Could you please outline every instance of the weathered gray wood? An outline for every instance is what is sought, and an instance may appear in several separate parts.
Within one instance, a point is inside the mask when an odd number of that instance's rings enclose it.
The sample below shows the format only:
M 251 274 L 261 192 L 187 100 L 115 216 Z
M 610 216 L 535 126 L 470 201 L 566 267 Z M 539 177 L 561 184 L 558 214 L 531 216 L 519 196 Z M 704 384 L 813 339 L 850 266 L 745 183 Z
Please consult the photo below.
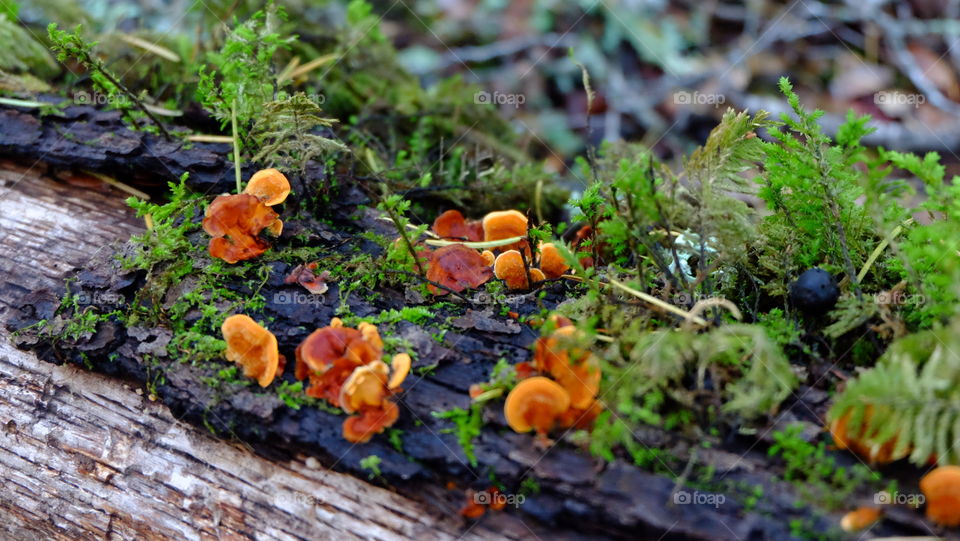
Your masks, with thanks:
M 442 488 L 415 500 L 320 466 L 315 459 L 271 460 L 174 419 L 167 408 L 146 398 L 142 390 L 120 381 L 69 366 L 54 366 L 12 348 L 0 329 L 0 493 L 0 538 L 27 539 L 390 539 L 529 538 L 538 536 L 516 517 L 497 513 L 469 530 L 457 516 L 455 507 L 438 508 Z M 43 176 L 42 171 L 0 162 L 0 319 L 19 295 L 34 288 L 57 286 L 64 273 L 84 264 L 98 250 L 143 228 L 123 202 L 125 195 L 105 185 L 68 183 Z

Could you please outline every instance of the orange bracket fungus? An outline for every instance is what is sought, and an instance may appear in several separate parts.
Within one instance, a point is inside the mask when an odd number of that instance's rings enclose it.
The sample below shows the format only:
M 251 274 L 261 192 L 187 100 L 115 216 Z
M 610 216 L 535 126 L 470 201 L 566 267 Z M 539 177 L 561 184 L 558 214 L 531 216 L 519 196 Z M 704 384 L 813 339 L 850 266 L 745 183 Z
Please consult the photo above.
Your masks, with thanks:
M 542 272 L 537 269 L 526 269 L 520 252 L 516 250 L 509 250 L 497 256 L 494 265 L 494 275 L 499 279 L 503 280 L 508 289 L 529 289 L 532 282 L 543 281 L 545 277 Z
M 504 412 L 507 423 L 515 431 L 519 433 L 527 432 L 533 429 L 541 436 L 545 436 L 558 422 L 559 418 L 570 407 L 570 397 L 566 390 L 557 383 L 547 377 L 535 376 L 521 381 L 509 394 L 505 402 Z
M 282 203 L 287 197 L 291 191 L 291 187 L 289 181 L 281 172 L 276 169 L 271 168 L 259 171 L 251 177 L 243 193 L 254 195 L 267 206 L 272 206 Z
M 567 272 L 571 268 L 567 264 L 557 247 L 552 243 L 544 243 L 540 245 L 540 263 L 539 267 L 542 271 L 546 278 L 558 278 Z
M 570 320 L 558 319 L 559 326 L 550 336 L 537 338 L 534 355 L 534 364 L 538 371 L 548 374 L 560 384 L 570 395 L 572 407 L 580 410 L 590 407 L 599 391 L 601 373 L 598 360 L 590 351 L 577 346 L 574 342 L 578 336 L 577 328 L 571 324 L 566 324 Z
M 254 258 L 262 254 L 269 248 L 269 244 L 258 236 L 265 229 L 277 231 L 278 214 L 251 194 L 219 195 L 207 208 L 202 224 L 204 230 L 212 236 L 209 245 L 209 252 L 212 257 L 219 258 L 230 264 Z
M 440 237 L 446 239 L 460 239 L 473 242 L 484 241 L 484 230 L 481 222 L 474 220 L 467 221 L 459 211 L 455 210 L 447 210 L 436 218 L 432 226 L 432 230 Z
M 444 286 L 456 292 L 460 292 L 467 288 L 475 288 L 487 282 L 492 277 L 493 272 L 478 251 L 459 244 L 455 244 L 439 248 L 431 253 L 427 274 L 427 279 Z M 433 295 L 445 295 L 447 291 L 429 284 L 428 289 Z
M 919 486 L 926 499 L 926 516 L 935 523 L 943 526 L 952 527 L 960 525 L 960 466 L 947 465 L 936 468 L 921 479 Z
M 307 396 L 324 399 L 339 408 L 341 386 L 355 369 L 380 359 L 382 355 L 382 343 L 377 335 L 375 340 L 371 340 L 374 334 L 368 330 L 366 336 L 360 330 L 344 327 L 337 318 L 327 327 L 318 329 L 309 335 L 296 349 L 296 366 L 295 375 L 297 379 L 309 378 L 310 383 L 306 391 Z
M 222 325 L 221 330 L 227 345 L 225 354 L 227 359 L 236 363 L 243 367 L 244 375 L 256 379 L 261 387 L 267 387 L 282 370 L 282 356 L 279 356 L 277 339 L 271 332 L 258 324 L 249 316 L 241 314 L 236 314 L 227 318 Z
M 525 215 L 516 210 L 506 210 L 488 213 L 482 220 L 482 226 L 484 234 L 484 241 L 488 242 L 502 240 L 517 237 L 526 237 L 528 232 L 528 220 Z M 527 244 L 525 240 L 506 246 L 501 247 L 501 249 L 510 249 L 524 247 L 525 251 L 528 251 Z
M 393 373 L 388 377 L 390 370 L 384 362 L 376 361 L 356 368 L 342 386 L 339 399 L 340 406 L 344 411 L 355 415 L 345 420 L 343 424 L 343 437 L 353 443 L 366 443 L 375 434 L 380 433 L 395 422 L 399 416 L 399 409 L 395 403 L 389 399 L 404 380 L 409 372 L 411 358 L 405 354 L 399 354 L 393 358 Z
M 330 277 L 329 272 L 324 271 L 319 274 L 314 273 L 318 267 L 318 262 L 302 264 L 294 268 L 284 281 L 287 285 L 296 283 L 304 287 L 309 293 L 319 295 L 325 293 L 328 289 L 326 281 Z
M 382 360 L 383 342 L 376 327 L 368 322 L 360 323 L 356 329 L 345 327 L 339 318 L 333 318 L 328 326 L 314 331 L 296 349 L 296 379 L 309 378 L 310 383 L 306 391 L 306 395 L 322 399 L 352 415 L 343 422 L 343 437 L 352 443 L 363 443 L 393 424 L 399 418 L 399 407 L 389 398 L 396 393 L 410 371 L 411 359 L 405 352 L 395 355 L 389 368 Z

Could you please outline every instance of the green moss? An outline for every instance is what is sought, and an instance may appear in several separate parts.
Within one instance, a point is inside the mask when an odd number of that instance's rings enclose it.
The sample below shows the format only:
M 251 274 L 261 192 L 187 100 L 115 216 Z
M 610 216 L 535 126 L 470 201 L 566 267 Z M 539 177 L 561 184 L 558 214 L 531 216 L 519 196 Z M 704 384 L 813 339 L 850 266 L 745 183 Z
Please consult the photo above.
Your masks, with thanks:
M 482 405 L 474 402 L 469 409 L 455 408 L 442 412 L 431 412 L 434 417 L 447 420 L 455 424 L 453 428 L 445 429 L 441 432 L 455 434 L 466 458 L 473 467 L 477 467 L 477 459 L 474 452 L 474 439 L 480 435 L 483 422 Z
M 370 472 L 368 476 L 371 480 L 381 475 L 380 464 L 382 463 L 382 459 L 378 456 L 374 455 L 370 455 L 360 460 L 360 465 L 361 468 Z

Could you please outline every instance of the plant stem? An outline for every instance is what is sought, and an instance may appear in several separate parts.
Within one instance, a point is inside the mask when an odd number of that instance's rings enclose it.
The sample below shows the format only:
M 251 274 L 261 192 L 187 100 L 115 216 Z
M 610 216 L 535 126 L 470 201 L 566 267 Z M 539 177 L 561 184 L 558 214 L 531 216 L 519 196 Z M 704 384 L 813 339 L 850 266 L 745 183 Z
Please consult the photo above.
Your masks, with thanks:
M 234 162 L 236 186 L 238 194 L 242 192 L 241 171 L 241 159 L 240 154 L 238 133 L 236 109 L 236 101 L 235 98 L 231 106 L 231 116 L 233 139 L 233 144 Z
M 92 66 L 112 84 L 122 91 L 140 111 L 144 113 L 160 130 L 165 139 L 169 141 L 173 139 L 173 137 L 155 115 L 149 111 L 137 97 L 137 96 L 105 69 L 103 68 L 102 63 L 86 54 L 86 61 Z

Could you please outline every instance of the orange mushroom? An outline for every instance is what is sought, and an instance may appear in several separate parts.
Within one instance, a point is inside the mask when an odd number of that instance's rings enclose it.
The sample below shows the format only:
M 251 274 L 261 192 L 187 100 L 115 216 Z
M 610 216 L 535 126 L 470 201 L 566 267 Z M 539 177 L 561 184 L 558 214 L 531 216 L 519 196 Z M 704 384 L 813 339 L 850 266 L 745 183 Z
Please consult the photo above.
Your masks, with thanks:
M 484 241 L 495 241 L 507 239 L 515 237 L 526 237 L 528 230 L 528 220 L 525 215 L 516 210 L 507 210 L 488 213 L 482 220 L 482 226 L 484 233 Z M 525 251 L 529 252 L 526 240 L 522 240 L 506 246 L 499 247 L 501 250 L 518 249 L 522 246 Z
M 581 335 L 575 326 L 566 324 L 570 320 L 556 320 L 564 325 L 559 327 L 548 336 L 537 338 L 534 354 L 534 364 L 541 373 L 549 374 L 569 393 L 572 407 L 576 409 L 586 409 L 591 405 L 599 391 L 601 375 L 599 361 L 590 351 L 577 346 L 576 341 Z
M 393 375 L 388 378 L 390 368 L 380 360 L 356 368 L 341 388 L 339 400 L 340 406 L 345 412 L 358 414 L 345 420 L 343 426 L 343 437 L 352 443 L 366 443 L 375 434 L 380 433 L 395 422 L 399 416 L 399 409 L 389 398 L 405 378 L 409 370 L 409 356 L 400 353 L 394 358 Z
M 318 267 L 317 261 L 305 264 L 301 264 L 294 268 L 284 281 L 287 285 L 296 283 L 302 286 L 310 293 L 319 295 L 325 293 L 328 289 L 326 282 L 329 277 L 329 272 L 324 271 L 319 274 L 314 273 Z
M 342 386 L 339 399 L 340 407 L 347 413 L 353 413 L 365 408 L 379 408 L 389 393 L 386 385 L 389 372 L 389 367 L 382 361 L 376 361 L 356 368 Z
M 227 344 L 225 355 L 228 360 L 235 362 L 244 368 L 244 376 L 256 379 L 261 387 L 267 387 L 282 370 L 277 340 L 271 332 L 258 324 L 249 316 L 241 314 L 235 314 L 225 320 L 221 328 L 224 339 Z
M 539 267 L 547 278 L 558 278 L 567 272 L 570 268 L 564 259 L 559 250 L 553 243 L 544 243 L 540 245 L 540 262 Z
M 498 255 L 495 261 L 493 273 L 498 278 L 503 280 L 508 289 L 529 289 L 532 280 L 535 281 L 539 277 L 541 282 L 543 278 L 543 273 L 534 273 L 534 269 L 530 269 L 530 274 L 529 278 L 520 252 L 516 250 L 509 250 Z
M 282 234 L 283 228 L 283 222 L 278 217 L 273 223 L 268 226 L 265 230 L 268 234 L 274 237 L 278 237 Z
M 495 260 L 496 258 L 493 252 L 489 250 L 484 250 L 481 252 L 481 256 L 485 265 L 491 267 L 495 264 Z
M 289 181 L 281 172 L 276 169 L 271 168 L 259 171 L 251 177 L 243 193 L 254 195 L 266 205 L 271 206 L 282 203 L 287 197 L 291 191 L 291 187 Z
M 570 397 L 566 390 L 555 382 L 545 377 L 539 376 L 522 380 L 509 394 L 505 402 L 504 412 L 507 423 L 515 431 L 519 433 L 527 432 L 533 429 L 542 436 L 549 432 L 557 423 L 560 417 L 570 407 Z
M 412 364 L 412 359 L 407 353 L 400 353 L 393 356 L 391 363 L 391 377 L 387 384 L 388 389 L 393 390 L 397 390 L 409 374 Z
M 309 376 L 310 384 L 306 391 L 307 396 L 325 399 L 333 405 L 339 407 L 340 390 L 343 384 L 356 368 L 379 360 L 382 355 L 382 343 L 370 341 L 360 330 L 344 327 L 340 321 L 332 321 L 330 326 L 318 329 L 309 335 L 296 349 L 296 378 L 301 380 Z
M 926 516 L 935 523 L 943 526 L 952 527 L 960 525 L 960 466 L 947 465 L 939 467 L 924 476 L 921 480 L 919 486 L 926 499 Z
M 478 252 L 461 244 L 455 244 L 442 247 L 431 253 L 427 274 L 427 279 L 447 287 L 451 290 L 459 292 L 467 288 L 475 288 L 487 282 L 492 277 L 493 272 Z M 447 291 L 429 284 L 428 289 L 434 295 L 445 295 Z
M 259 237 L 260 232 L 271 227 L 278 221 L 278 215 L 254 196 L 247 194 L 219 195 L 207 208 L 202 223 L 203 229 L 212 236 L 209 245 L 209 252 L 212 257 L 219 258 L 230 264 L 254 258 L 262 254 L 269 248 L 269 244 Z
M 487 506 L 479 501 L 478 493 L 471 489 L 465 491 L 466 501 L 463 507 L 460 508 L 459 513 L 462 516 L 469 519 L 477 519 L 481 517 L 485 514 Z
M 357 415 L 347 418 L 343 424 L 343 435 L 346 440 L 352 443 L 366 443 L 376 434 L 381 433 L 396 422 L 399 417 L 399 407 L 391 401 L 384 401 L 382 408 L 373 408 L 361 410 Z
M 432 229 L 439 237 L 449 239 L 456 239 L 477 242 L 484 240 L 484 230 L 481 222 L 474 220 L 467 221 L 462 214 L 456 210 L 448 210 L 438 216 L 433 223 Z
M 848 532 L 854 532 L 862 530 L 879 520 L 882 514 L 881 508 L 873 507 L 860 507 L 842 516 L 841 522 L 841 530 Z
M 561 415 L 558 420 L 559 425 L 566 428 L 586 429 L 590 428 L 593 423 L 603 410 L 603 408 L 599 401 L 595 400 L 591 400 L 584 408 L 576 408 L 572 406 Z

